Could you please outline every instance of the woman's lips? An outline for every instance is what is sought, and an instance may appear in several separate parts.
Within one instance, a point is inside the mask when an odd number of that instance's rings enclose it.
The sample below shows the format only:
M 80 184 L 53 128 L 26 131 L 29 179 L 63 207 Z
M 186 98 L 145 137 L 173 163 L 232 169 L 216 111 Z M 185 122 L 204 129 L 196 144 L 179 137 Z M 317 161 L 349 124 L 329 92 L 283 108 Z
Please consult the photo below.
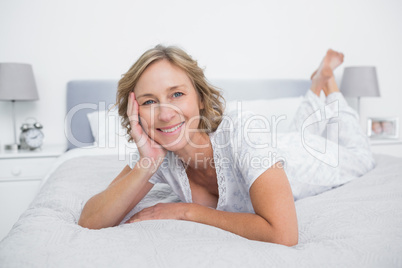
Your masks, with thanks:
M 157 130 L 164 134 L 174 134 L 178 132 L 179 132 L 179 131 L 184 124 L 186 122 L 182 121 L 184 122 L 178 123 L 178 124 L 167 127 L 161 128 L 157 128 Z

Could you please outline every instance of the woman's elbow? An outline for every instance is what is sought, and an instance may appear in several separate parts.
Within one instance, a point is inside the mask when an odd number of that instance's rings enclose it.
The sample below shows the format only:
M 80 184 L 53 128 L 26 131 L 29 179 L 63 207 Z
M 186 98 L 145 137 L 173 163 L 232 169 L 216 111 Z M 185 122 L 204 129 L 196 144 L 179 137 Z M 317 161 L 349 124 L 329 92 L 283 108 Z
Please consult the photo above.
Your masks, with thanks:
M 266 241 L 269 242 L 286 246 L 290 247 L 295 246 L 298 244 L 298 237 L 296 236 L 297 237 L 291 236 L 293 237 L 288 236 L 290 237 L 280 237 L 276 238 L 272 241 Z
M 294 237 L 290 237 L 282 240 L 280 244 L 290 247 L 295 246 L 298 244 L 298 236 Z
M 81 214 L 77 224 L 83 228 L 92 229 L 96 230 L 108 227 L 113 227 L 111 226 L 118 225 L 111 222 L 105 222 L 105 217 L 102 217 L 100 213 L 99 212 L 87 211 L 86 212 L 85 207 Z
M 95 195 L 87 201 L 81 212 L 81 214 L 77 224 L 82 227 L 84 228 L 93 229 L 101 229 L 105 227 L 107 227 L 104 221 L 105 221 L 105 217 L 102 217 L 101 209 L 97 205 L 96 199 L 96 195 Z
M 84 228 L 91 229 L 93 229 L 98 230 L 96 229 L 101 229 L 102 227 L 96 225 L 96 222 L 92 221 L 89 218 L 83 217 L 82 214 L 78 222 L 78 225 Z
M 295 246 L 298 244 L 298 231 L 297 229 L 293 231 L 294 232 L 288 230 L 284 231 L 278 231 L 274 237 L 273 241 L 271 242 L 278 244 L 279 244 L 290 247 Z

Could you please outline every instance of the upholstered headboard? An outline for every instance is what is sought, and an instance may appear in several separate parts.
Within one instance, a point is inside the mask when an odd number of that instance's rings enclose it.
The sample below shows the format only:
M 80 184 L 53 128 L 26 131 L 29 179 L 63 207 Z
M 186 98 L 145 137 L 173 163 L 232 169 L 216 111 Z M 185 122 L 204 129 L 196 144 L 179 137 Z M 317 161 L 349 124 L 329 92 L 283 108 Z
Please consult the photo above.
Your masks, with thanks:
M 258 79 L 252 80 L 221 79 L 217 80 L 211 80 L 212 84 L 223 90 L 223 93 L 226 101 L 237 100 L 252 100 L 265 99 L 284 98 L 303 96 L 309 88 L 311 83 L 310 81 L 301 79 L 297 80 L 293 79 Z
M 86 114 L 98 110 L 104 110 L 109 108 L 109 105 L 114 104 L 116 100 L 117 84 L 118 80 L 78 80 L 76 81 L 70 81 L 67 85 L 67 114 L 65 122 L 65 131 L 68 142 L 68 150 L 78 147 L 90 146 L 94 141 Z M 237 100 L 251 100 L 296 97 L 304 95 L 310 86 L 310 80 L 304 80 L 281 79 L 269 80 L 231 80 L 227 79 L 217 80 L 211 80 L 212 84 L 223 90 L 223 94 L 226 101 Z
M 99 110 L 104 110 L 109 108 L 109 105 L 114 104 L 116 100 L 117 84 L 118 80 L 78 80 L 74 81 L 70 81 L 67 85 L 67 113 L 65 121 L 65 132 L 68 142 L 68 150 L 78 147 L 90 146 L 94 141 L 87 116 L 87 113 Z

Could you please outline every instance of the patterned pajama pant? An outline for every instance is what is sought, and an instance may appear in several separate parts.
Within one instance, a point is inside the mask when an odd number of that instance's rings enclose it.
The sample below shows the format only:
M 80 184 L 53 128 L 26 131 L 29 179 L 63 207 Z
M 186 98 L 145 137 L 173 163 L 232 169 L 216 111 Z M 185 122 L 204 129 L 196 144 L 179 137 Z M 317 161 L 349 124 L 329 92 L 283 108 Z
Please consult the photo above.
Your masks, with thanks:
M 292 188 L 295 200 L 318 194 L 348 182 L 366 173 L 375 167 L 375 162 L 372 155 L 368 138 L 360 127 L 357 113 L 348 105 L 342 94 L 338 92 L 331 94 L 323 101 L 309 89 L 293 120 L 291 132 L 278 134 L 277 141 L 278 157 L 283 157 L 285 164 L 285 170 Z

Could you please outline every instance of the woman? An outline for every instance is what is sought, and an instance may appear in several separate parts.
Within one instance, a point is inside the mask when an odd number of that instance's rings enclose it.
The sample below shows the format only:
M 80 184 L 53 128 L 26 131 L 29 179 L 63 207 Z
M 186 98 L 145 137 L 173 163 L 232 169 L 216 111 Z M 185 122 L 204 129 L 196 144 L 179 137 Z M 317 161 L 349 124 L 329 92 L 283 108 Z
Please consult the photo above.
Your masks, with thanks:
M 105 190 L 91 198 L 84 207 L 79 222 L 80 226 L 96 229 L 118 225 L 133 208 L 151 189 L 156 182 L 168 183 L 183 202 L 160 204 L 145 209 L 131 217 L 128 223 L 153 219 L 173 219 L 193 221 L 214 226 L 234 233 L 246 238 L 292 246 L 298 244 L 298 228 L 293 193 L 283 165 L 287 160 L 278 156 L 278 150 L 271 143 L 271 136 L 265 131 L 243 135 L 246 125 L 253 130 L 264 128 L 260 120 L 254 120 L 252 114 L 248 113 L 224 115 L 223 100 L 220 92 L 207 82 L 202 71 L 194 60 L 179 48 L 157 46 L 144 53 L 119 82 L 118 98 L 119 113 L 124 119 L 123 124 L 138 148 L 139 160 L 127 165 Z M 339 91 L 333 78 L 333 70 L 343 61 L 343 55 L 330 50 L 313 76 L 312 86 L 296 120 L 295 125 L 300 124 L 302 115 L 310 114 L 315 104 L 309 98 L 320 94 L 321 88 L 328 95 Z M 348 147 L 344 151 L 354 159 L 361 153 L 369 155 L 369 150 L 365 147 L 356 154 L 350 153 Z M 297 173 L 298 168 L 290 168 L 288 172 Z M 314 134 L 321 135 L 319 128 Z M 337 177 L 341 176 L 343 172 L 337 172 Z M 290 159 L 296 157 L 288 153 Z M 256 160 L 260 160 L 260 164 L 255 165 Z

